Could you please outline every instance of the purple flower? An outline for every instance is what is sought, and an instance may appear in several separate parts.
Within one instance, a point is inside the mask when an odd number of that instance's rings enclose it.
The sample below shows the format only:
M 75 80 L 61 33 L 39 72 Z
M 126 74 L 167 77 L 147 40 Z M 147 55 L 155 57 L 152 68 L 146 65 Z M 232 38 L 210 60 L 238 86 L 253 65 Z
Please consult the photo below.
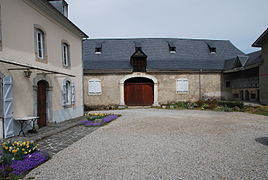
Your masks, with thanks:
M 83 124 L 86 126 L 100 126 L 104 124 L 103 122 L 96 123 L 94 122 L 89 121 Z
M 102 120 L 106 123 L 110 122 L 115 119 L 119 117 L 116 115 L 109 115 L 104 118 Z
M 12 173 L 13 174 L 17 175 L 21 175 L 36 167 L 45 162 L 48 158 L 48 154 L 47 154 L 43 152 L 34 152 L 34 153 L 26 155 L 23 160 L 16 160 L 12 161 L 12 162 L 11 166 L 13 170 Z
M 113 114 L 109 115 L 105 116 L 107 117 L 102 118 L 102 122 L 96 122 L 89 120 L 84 120 L 79 122 L 79 124 L 87 126 L 101 126 L 112 121 L 113 121 L 113 120 L 118 118 L 118 115 L 114 115 Z

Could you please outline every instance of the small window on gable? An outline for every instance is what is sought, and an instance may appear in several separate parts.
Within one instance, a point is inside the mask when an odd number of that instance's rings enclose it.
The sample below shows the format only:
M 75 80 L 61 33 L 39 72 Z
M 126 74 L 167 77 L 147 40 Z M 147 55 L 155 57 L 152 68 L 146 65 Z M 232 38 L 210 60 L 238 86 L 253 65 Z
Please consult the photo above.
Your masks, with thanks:
M 102 93 L 101 85 L 101 81 L 98 79 L 90 79 L 88 82 L 88 94 L 91 95 L 101 95 Z
M 189 91 L 188 84 L 188 79 L 184 78 L 180 78 L 182 79 L 177 79 L 176 84 L 176 90 L 177 94 L 179 92 L 188 92 Z
M 65 67 L 69 67 L 70 65 L 70 52 L 69 45 L 66 43 L 62 43 L 62 54 L 63 66 Z

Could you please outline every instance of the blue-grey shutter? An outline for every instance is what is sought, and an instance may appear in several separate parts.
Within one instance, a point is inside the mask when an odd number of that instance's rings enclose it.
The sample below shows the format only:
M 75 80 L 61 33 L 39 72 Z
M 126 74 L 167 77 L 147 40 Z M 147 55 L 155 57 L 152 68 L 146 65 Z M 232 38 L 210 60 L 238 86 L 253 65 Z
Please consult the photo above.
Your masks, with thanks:
M 62 85 L 62 105 L 65 106 L 67 102 L 66 97 L 66 92 L 67 94 L 66 89 L 66 82 L 67 81 L 63 80 Z
M 73 82 L 71 85 L 71 104 L 75 104 L 75 85 Z
M 14 136 L 14 130 L 13 113 L 13 109 L 12 107 L 13 103 L 12 86 L 12 78 L 11 76 L 7 76 L 3 78 L 3 104 L 4 118 L 3 116 L 4 122 L 4 137 L 6 138 Z

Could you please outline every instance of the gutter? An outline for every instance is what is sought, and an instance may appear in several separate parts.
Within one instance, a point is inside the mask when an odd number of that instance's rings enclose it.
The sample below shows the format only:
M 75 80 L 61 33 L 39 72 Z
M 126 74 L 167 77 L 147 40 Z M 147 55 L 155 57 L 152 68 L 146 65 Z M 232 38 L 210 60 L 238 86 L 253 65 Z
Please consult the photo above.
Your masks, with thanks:
M 36 66 L 26 64 L 13 61 L 9 60 L 0 59 L 0 64 L 1 62 L 4 63 L 14 65 L 22 67 L 23 67 L 25 68 L 17 69 L 7 69 L 10 70 L 18 70 L 33 69 L 47 72 L 53 74 L 59 74 L 68 76 L 73 77 L 75 77 L 75 75 L 67 73 L 63 73 L 58 71 L 51 70 L 44 68 Z
M 244 67 L 237 68 L 229 70 L 224 70 L 223 73 L 228 73 L 237 72 L 250 69 L 257 67 L 258 67 L 262 64 L 260 63 L 256 63 L 258 64 L 251 65 Z

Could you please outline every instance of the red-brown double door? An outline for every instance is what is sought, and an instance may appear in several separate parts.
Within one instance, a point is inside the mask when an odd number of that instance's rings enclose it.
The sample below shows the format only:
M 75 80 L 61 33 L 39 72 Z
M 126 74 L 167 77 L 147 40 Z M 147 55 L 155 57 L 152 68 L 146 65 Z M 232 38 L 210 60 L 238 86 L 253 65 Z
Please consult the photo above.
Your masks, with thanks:
M 37 115 L 39 118 L 37 122 L 37 123 L 39 127 L 40 128 L 44 126 L 46 126 L 47 112 L 46 114 L 47 106 L 47 92 L 48 84 L 47 82 L 42 80 L 38 82 L 37 99 Z
M 152 105 L 153 103 L 154 98 L 153 93 L 154 92 L 153 87 L 153 83 L 149 83 L 145 82 L 146 83 L 125 83 L 124 90 L 125 104 L 129 106 L 141 106 Z

